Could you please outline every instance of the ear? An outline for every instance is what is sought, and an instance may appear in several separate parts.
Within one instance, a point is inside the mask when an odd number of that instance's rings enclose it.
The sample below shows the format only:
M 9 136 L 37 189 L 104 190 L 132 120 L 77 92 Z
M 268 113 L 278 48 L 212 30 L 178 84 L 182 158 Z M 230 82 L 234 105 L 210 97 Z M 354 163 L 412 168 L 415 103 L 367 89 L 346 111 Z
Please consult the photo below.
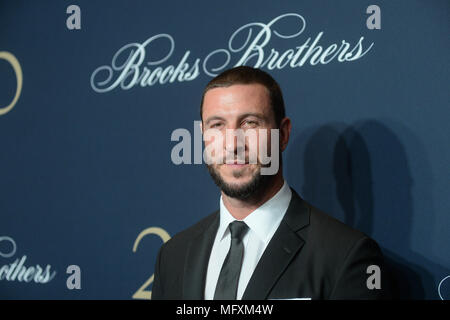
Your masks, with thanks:
M 284 117 L 286 118 L 283 118 L 280 124 L 280 138 L 279 136 L 280 142 L 280 150 L 283 152 L 287 147 L 289 140 L 291 128 L 291 121 L 288 117 Z

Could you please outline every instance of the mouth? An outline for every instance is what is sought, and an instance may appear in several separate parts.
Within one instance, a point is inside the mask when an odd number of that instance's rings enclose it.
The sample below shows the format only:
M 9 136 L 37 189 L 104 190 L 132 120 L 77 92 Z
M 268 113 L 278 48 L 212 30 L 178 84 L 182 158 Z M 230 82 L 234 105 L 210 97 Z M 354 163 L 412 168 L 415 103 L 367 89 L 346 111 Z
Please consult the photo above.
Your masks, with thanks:
M 228 163 L 224 165 L 228 166 L 226 167 L 235 168 L 242 168 L 248 165 L 249 164 L 242 164 L 232 163 Z
M 245 166 L 249 164 L 248 160 L 244 159 L 238 159 L 234 160 L 230 160 L 226 161 L 225 162 L 224 164 L 231 167 L 235 167 L 237 168 Z

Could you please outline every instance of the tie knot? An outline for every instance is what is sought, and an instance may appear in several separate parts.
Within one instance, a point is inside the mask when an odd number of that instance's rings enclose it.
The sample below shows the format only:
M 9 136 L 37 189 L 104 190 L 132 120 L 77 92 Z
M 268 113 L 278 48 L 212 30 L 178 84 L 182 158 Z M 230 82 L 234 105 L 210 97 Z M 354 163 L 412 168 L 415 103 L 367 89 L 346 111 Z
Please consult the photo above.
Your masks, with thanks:
M 230 223 L 229 227 L 232 239 L 237 239 L 242 240 L 245 234 L 248 229 L 248 227 L 245 222 L 237 220 L 231 223 Z

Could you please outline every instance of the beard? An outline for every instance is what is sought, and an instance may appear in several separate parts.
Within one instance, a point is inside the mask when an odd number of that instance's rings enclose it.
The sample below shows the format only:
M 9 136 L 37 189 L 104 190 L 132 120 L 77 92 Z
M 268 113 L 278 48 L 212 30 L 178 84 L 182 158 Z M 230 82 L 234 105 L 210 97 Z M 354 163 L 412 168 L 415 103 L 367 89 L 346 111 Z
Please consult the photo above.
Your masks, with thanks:
M 215 183 L 228 197 L 235 198 L 241 200 L 249 200 L 253 198 L 258 198 L 270 185 L 275 176 L 267 175 L 261 175 L 261 165 L 258 166 L 258 170 L 253 174 L 249 182 L 242 184 L 230 184 L 225 182 L 216 166 L 217 165 L 207 165 L 208 170 L 212 178 Z M 234 170 L 232 175 L 236 178 L 240 178 L 243 174 L 244 170 Z

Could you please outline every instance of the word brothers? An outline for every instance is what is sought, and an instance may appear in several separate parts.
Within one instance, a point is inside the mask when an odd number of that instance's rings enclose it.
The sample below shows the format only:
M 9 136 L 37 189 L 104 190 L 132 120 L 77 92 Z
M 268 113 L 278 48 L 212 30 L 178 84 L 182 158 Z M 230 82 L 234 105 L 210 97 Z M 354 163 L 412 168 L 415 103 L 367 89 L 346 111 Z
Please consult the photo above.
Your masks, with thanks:
M 298 68 L 308 65 L 315 66 L 320 64 L 325 65 L 333 61 L 340 63 L 351 62 L 362 58 L 370 51 L 374 43 L 363 43 L 364 37 L 360 37 L 356 43 L 344 40 L 332 42 L 327 41 L 325 31 L 320 31 L 316 36 L 308 36 L 304 34 L 306 27 L 306 20 L 299 13 L 287 13 L 276 17 L 267 23 L 259 22 L 254 22 L 246 24 L 237 29 L 230 37 L 227 45 L 212 51 L 203 57 L 192 57 L 190 49 L 180 53 L 175 53 L 175 40 L 170 34 L 157 34 L 140 43 L 129 43 L 120 48 L 114 55 L 110 64 L 103 65 L 95 69 L 91 76 L 91 88 L 98 93 L 106 93 L 118 87 L 125 91 L 138 86 L 143 87 L 195 80 L 202 72 L 213 77 L 227 68 L 245 65 L 271 70 L 275 69 Z M 289 49 L 284 49 L 272 47 L 273 39 L 287 41 L 286 45 Z M 162 58 L 160 52 L 164 53 Z
M 17 259 L 9 265 L 5 265 L 0 268 L 0 280 L 25 282 L 29 282 L 33 281 L 37 283 L 47 283 L 53 279 L 56 273 L 55 271 L 51 272 L 51 266 L 47 265 L 45 269 L 39 265 L 27 267 L 24 265 L 27 258 L 25 254 L 21 259 Z
M 216 164 L 232 164 L 236 165 L 253 164 L 262 164 L 261 175 L 273 175 L 277 173 L 279 168 L 279 129 L 235 129 L 237 130 L 226 129 L 225 134 L 221 131 L 213 128 L 205 130 L 202 139 L 202 134 L 200 126 L 201 121 L 194 121 L 194 164 L 202 164 L 203 159 L 207 165 Z M 191 159 L 192 142 L 191 133 L 186 129 L 180 128 L 173 131 L 171 137 L 171 141 L 180 141 L 172 148 L 171 155 L 171 159 L 174 164 L 192 164 Z M 205 141 L 205 148 L 202 153 L 202 141 Z M 270 147 L 270 153 L 267 152 Z

